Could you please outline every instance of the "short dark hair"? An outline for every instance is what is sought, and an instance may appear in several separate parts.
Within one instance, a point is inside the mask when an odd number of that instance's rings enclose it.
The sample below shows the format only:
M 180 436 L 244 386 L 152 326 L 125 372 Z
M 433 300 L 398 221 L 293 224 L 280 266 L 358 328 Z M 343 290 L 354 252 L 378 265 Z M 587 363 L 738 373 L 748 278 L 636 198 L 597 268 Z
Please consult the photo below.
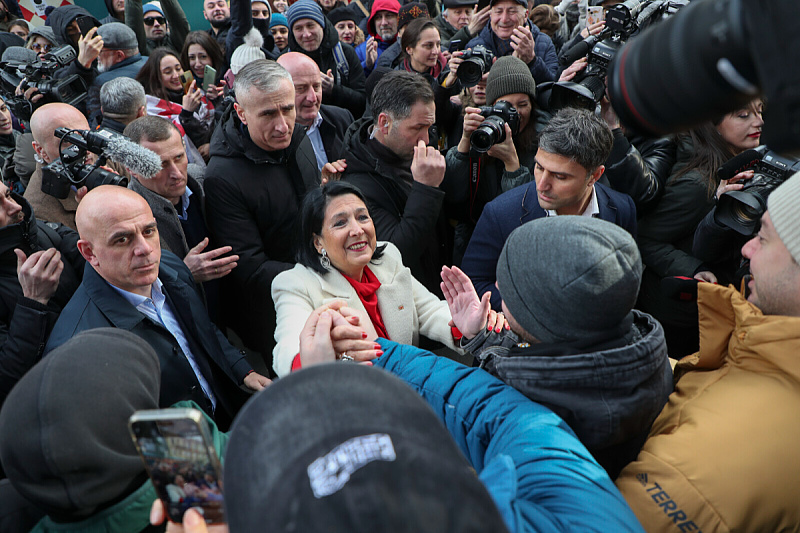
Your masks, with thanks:
M 220 78 L 223 74 L 224 53 L 218 42 L 206 32 L 201 30 L 196 30 L 189 33 L 186 37 L 180 56 L 181 65 L 184 70 L 191 70 L 189 59 L 189 47 L 194 44 L 201 46 L 205 50 L 211 61 L 211 65 L 217 72 L 217 77 Z
M 613 135 L 608 125 L 600 118 L 588 110 L 573 108 L 564 108 L 555 115 L 539 135 L 538 148 L 544 151 L 571 159 L 579 164 L 590 173 L 603 164 L 611 153 L 613 142 Z
M 129 123 L 124 130 L 123 134 L 135 143 L 139 144 L 143 141 L 150 142 L 159 142 L 168 140 L 174 132 L 180 136 L 180 132 L 176 126 L 169 120 L 165 118 L 157 116 L 143 116 Z
M 300 208 L 299 219 L 295 239 L 295 261 L 323 275 L 328 272 L 320 263 L 320 256 L 314 245 L 314 236 L 321 235 L 325 212 L 332 198 L 350 194 L 356 195 L 366 206 L 366 200 L 362 192 L 355 186 L 349 183 L 340 181 L 331 181 L 320 187 L 312 190 L 305 196 Z M 371 260 L 379 259 L 383 254 L 386 245 L 376 247 Z
M 381 113 L 386 113 L 394 120 L 402 120 L 410 116 L 412 107 L 418 102 L 422 102 L 426 104 L 434 102 L 434 94 L 430 84 L 422 75 L 401 70 L 395 70 L 384 75 L 375 87 L 371 97 L 371 107 L 375 121 Z

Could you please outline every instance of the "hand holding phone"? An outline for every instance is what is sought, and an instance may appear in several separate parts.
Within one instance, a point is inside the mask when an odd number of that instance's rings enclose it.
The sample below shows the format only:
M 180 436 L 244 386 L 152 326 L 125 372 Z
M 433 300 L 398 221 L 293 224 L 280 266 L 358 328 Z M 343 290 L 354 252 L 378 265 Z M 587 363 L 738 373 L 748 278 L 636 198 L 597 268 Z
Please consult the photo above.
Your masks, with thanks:
M 184 90 L 184 94 L 188 93 L 192 83 L 194 81 L 194 77 L 191 71 L 187 70 L 182 72 L 180 76 L 181 83 Z
M 185 512 L 190 508 L 197 509 L 208 524 L 225 522 L 222 489 L 222 471 L 217 453 L 212 444 L 210 432 L 202 412 L 196 409 L 160 409 L 134 412 L 129 421 L 129 430 L 150 478 L 171 522 L 180 523 Z
M 204 92 L 208 92 L 208 87 L 213 86 L 216 79 L 217 73 L 216 69 L 209 65 L 204 66 L 203 83 L 202 88 Z
M 80 31 L 81 35 L 85 37 L 89 30 L 96 26 L 93 17 L 89 16 L 80 16 L 76 18 L 77 25 Z

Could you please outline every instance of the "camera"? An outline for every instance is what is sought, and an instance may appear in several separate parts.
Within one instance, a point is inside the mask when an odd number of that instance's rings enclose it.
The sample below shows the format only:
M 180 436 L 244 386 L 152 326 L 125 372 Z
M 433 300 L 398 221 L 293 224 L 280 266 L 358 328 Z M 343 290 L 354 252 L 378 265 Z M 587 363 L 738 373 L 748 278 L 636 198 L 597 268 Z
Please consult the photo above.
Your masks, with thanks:
M 575 107 L 588 109 L 594 111 L 606 92 L 606 76 L 613 59 L 626 40 L 641 29 L 672 13 L 678 8 L 683 6 L 687 0 L 629 0 L 623 3 L 612 6 L 606 14 L 604 30 L 597 35 L 591 35 L 571 48 L 561 59 L 562 66 L 568 66 L 581 57 L 587 56 L 587 66 L 583 71 L 578 73 L 572 81 L 552 83 L 547 107 L 554 112 L 565 107 Z
M 767 209 L 767 199 L 771 192 L 790 177 L 800 170 L 800 160 L 781 156 L 762 147 L 753 151 L 759 151 L 763 153 L 763 157 L 754 164 L 754 177 L 747 181 L 741 190 L 725 192 L 720 198 L 716 207 L 714 218 L 717 223 L 728 227 L 745 236 L 754 235 L 761 217 Z
M 457 78 L 465 88 L 474 86 L 481 80 L 482 76 L 490 70 L 494 56 L 492 52 L 483 45 L 478 45 L 471 49 L 464 52 L 462 56 L 463 61 L 459 66 L 457 72 Z
M 486 118 L 472 134 L 470 138 L 471 148 L 475 151 L 481 153 L 487 152 L 494 144 L 503 142 L 506 138 L 505 125 L 507 122 L 510 127 L 513 135 L 518 133 L 520 122 L 519 113 L 511 104 L 503 100 L 499 100 L 492 106 L 485 106 L 480 108 L 480 114 Z
M 60 102 L 75 106 L 87 97 L 87 87 L 85 81 L 79 76 L 75 74 L 62 78 L 53 78 L 55 72 L 71 63 L 77 58 L 75 50 L 68 44 L 44 55 L 44 59 L 37 59 L 31 62 L 25 61 L 6 61 L 0 62 L 0 78 L 8 107 L 18 116 L 24 119 L 29 119 L 35 108 L 46 103 Z M 34 86 L 44 97 L 35 104 L 21 96 L 15 96 L 15 88 L 22 83 L 23 90 Z
M 108 143 L 110 133 L 72 130 L 65 128 L 56 128 L 54 135 L 61 139 L 61 143 L 68 142 L 73 144 L 61 150 L 59 159 L 50 163 L 42 168 L 42 192 L 60 199 L 67 198 L 72 186 L 78 188 L 84 185 L 90 190 L 100 185 L 115 185 L 127 187 L 129 179 L 99 167 L 107 161 L 105 155 L 101 155 L 94 165 L 85 164 L 86 152 L 90 151 L 97 154 L 102 154 Z

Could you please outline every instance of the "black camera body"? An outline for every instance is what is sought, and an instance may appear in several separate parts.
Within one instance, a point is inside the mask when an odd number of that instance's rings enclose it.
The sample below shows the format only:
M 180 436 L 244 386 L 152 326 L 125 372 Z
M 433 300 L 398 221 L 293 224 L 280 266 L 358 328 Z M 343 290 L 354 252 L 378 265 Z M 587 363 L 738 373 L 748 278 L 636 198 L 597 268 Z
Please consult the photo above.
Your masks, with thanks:
M 753 178 L 745 182 L 741 190 L 725 192 L 719 199 L 714 216 L 716 222 L 732 229 L 745 236 L 754 235 L 761 217 L 767 209 L 767 200 L 772 191 L 800 170 L 800 160 L 781 156 L 774 152 L 764 149 L 765 153 L 760 161 L 753 166 L 754 174 Z
M 42 168 L 42 180 L 41 191 L 49 195 L 61 199 L 67 198 L 72 186 L 79 188 L 85 184 L 89 190 L 100 185 L 116 185 L 127 187 L 129 179 L 99 167 L 106 162 L 102 155 L 94 165 L 85 164 L 87 150 L 100 155 L 103 151 L 91 135 L 98 136 L 96 132 L 87 132 L 90 136 L 82 135 L 66 128 L 56 128 L 54 135 L 63 141 L 76 143 L 60 151 L 60 158 Z
M 479 153 L 486 153 L 494 144 L 501 143 L 506 139 L 505 125 L 507 122 L 512 131 L 512 135 L 516 135 L 519 131 L 520 121 L 519 113 L 514 106 L 503 100 L 499 100 L 492 106 L 484 106 L 480 108 L 480 114 L 486 118 L 472 134 L 470 138 L 471 149 Z
M 6 97 L 6 103 L 15 115 L 26 120 L 30 117 L 35 108 L 47 103 L 59 102 L 75 106 L 84 100 L 87 96 L 87 87 L 85 81 L 79 76 L 75 74 L 62 78 L 53 78 L 55 72 L 71 63 L 78 57 L 75 51 L 70 45 L 65 45 L 45 55 L 43 59 L 30 63 L 10 61 L 0 63 L 0 77 L 3 83 L 3 92 Z M 22 89 L 35 88 L 44 96 L 35 105 L 21 96 L 15 96 L 15 89 L 22 81 Z
M 462 56 L 463 62 L 458 66 L 457 77 L 464 88 L 475 86 L 481 79 L 484 74 L 489 71 L 492 65 L 494 56 L 492 52 L 483 45 L 479 45 L 464 52 Z

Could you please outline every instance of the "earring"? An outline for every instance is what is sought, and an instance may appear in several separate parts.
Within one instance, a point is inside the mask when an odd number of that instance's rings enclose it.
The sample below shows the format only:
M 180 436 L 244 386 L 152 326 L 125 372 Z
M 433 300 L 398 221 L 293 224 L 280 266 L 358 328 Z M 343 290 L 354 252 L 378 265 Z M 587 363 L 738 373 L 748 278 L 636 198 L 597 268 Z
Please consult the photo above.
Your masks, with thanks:
M 322 267 L 328 270 L 330 269 L 331 265 L 330 259 L 328 257 L 326 250 L 323 248 L 321 251 L 320 264 L 321 262 Z

